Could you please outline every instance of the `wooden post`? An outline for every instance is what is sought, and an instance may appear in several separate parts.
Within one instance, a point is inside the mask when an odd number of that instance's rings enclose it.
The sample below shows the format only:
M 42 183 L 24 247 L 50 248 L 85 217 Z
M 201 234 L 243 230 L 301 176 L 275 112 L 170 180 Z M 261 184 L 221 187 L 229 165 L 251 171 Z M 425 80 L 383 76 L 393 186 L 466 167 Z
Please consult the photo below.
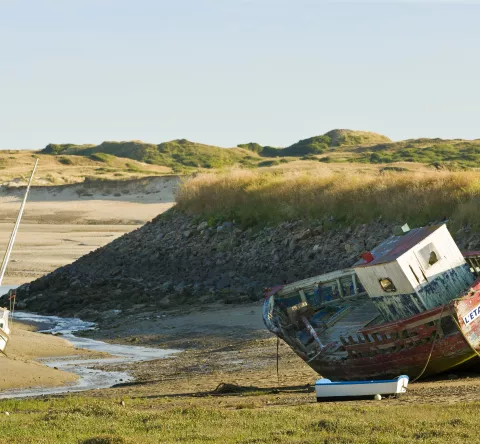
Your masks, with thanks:
M 352 280 L 354 291 L 354 295 L 356 295 L 358 291 L 356 279 L 356 275 L 354 273 L 352 276 Z
M 300 297 L 303 302 L 308 303 L 305 293 L 303 289 L 302 288 L 299 292 Z
M 341 285 L 340 279 L 336 279 L 336 281 L 338 288 L 340 297 L 343 299 L 344 297 L 343 289 Z

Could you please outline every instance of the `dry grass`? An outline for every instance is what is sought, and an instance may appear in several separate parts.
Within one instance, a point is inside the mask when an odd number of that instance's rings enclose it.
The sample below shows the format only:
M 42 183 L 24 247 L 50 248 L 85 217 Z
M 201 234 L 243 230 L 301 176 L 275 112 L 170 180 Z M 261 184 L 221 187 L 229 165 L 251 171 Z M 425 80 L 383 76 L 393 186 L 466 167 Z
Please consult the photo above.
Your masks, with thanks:
M 171 174 L 171 168 L 155 165 L 149 165 L 129 159 L 113 157 L 108 162 L 70 155 L 55 156 L 38 154 L 38 152 L 22 150 L 23 151 L 0 151 L 0 184 L 13 185 L 25 185 L 30 175 L 35 160 L 39 157 L 39 164 L 33 185 L 51 186 L 83 182 L 87 178 L 92 178 L 108 180 L 130 179 L 138 177 Z
M 368 222 L 382 217 L 386 220 L 422 224 L 447 218 L 456 224 L 473 223 L 480 217 L 480 172 L 443 172 L 364 174 L 328 173 L 323 170 L 262 172 L 236 169 L 220 173 L 200 174 L 186 181 L 177 194 L 177 202 L 180 210 L 216 219 L 233 219 L 243 224 L 251 225 L 303 218 L 316 219 L 334 219 L 336 223 Z

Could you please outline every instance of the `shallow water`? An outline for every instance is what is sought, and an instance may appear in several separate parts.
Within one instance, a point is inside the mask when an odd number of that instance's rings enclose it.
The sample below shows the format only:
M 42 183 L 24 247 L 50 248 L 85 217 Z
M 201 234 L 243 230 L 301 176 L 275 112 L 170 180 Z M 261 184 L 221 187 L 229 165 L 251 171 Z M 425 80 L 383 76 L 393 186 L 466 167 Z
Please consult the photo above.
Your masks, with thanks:
M 72 385 L 58 387 L 4 390 L 0 394 L 0 399 L 66 393 L 94 389 L 107 388 L 119 383 L 133 381 L 132 376 L 127 372 L 100 370 L 92 367 L 100 364 L 104 368 L 109 365 L 114 365 L 159 359 L 169 357 L 181 350 L 161 349 L 125 345 L 111 344 L 87 338 L 74 336 L 74 332 L 89 330 L 95 327 L 95 323 L 83 321 L 77 318 L 64 318 L 53 316 L 46 316 L 23 312 L 15 312 L 14 319 L 29 322 L 39 323 L 46 327 L 39 331 L 47 333 L 61 333 L 61 337 L 72 343 L 75 347 L 113 354 L 112 358 L 88 359 L 77 359 L 73 356 L 64 358 L 48 358 L 40 360 L 45 365 L 78 374 L 80 378 Z M 4 285 L 0 289 L 0 295 L 6 292 Z

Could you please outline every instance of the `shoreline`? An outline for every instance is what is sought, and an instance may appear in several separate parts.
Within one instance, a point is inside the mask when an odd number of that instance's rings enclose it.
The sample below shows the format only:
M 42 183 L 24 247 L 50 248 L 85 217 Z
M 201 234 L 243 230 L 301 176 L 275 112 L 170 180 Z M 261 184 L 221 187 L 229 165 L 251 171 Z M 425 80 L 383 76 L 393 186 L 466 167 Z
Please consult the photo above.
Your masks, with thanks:
M 0 383 L 0 399 L 25 398 L 33 396 L 53 395 L 110 388 L 115 385 L 134 382 L 131 364 L 166 359 L 179 352 L 180 350 L 132 345 L 113 344 L 81 336 L 76 336 L 75 332 L 88 331 L 95 324 L 76 318 L 62 318 L 54 316 L 46 316 L 18 311 L 10 345 L 9 356 L 4 358 L 2 367 L 6 375 Z
M 0 378 L 0 390 L 23 389 L 41 387 L 53 387 L 73 384 L 80 378 L 76 374 L 59 370 L 42 364 L 40 360 L 49 357 L 63 357 L 79 355 L 84 355 L 84 351 L 77 349 L 65 339 L 56 336 L 36 332 L 38 326 L 27 323 L 22 323 L 14 320 L 11 336 L 6 348 L 6 355 L 0 355 L 0 366 L 2 370 Z

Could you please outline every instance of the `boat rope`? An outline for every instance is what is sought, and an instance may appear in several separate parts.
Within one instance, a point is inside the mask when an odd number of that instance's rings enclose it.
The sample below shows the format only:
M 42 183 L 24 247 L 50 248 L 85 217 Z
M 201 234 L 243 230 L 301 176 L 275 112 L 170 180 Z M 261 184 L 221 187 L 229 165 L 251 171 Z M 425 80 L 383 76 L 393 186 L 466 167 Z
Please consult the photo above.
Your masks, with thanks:
M 10 317 L 9 322 L 10 330 L 14 329 L 13 328 L 13 320 L 15 308 L 16 300 L 16 290 L 12 290 L 12 293 L 8 300 L 10 301 Z M 12 301 L 13 298 L 13 303 Z
M 2 265 L 0 269 L 0 286 L 3 281 L 4 276 L 9 262 L 10 257 L 15 241 L 19 228 L 24 211 L 27 202 L 28 196 L 34 177 L 37 166 L 39 160 L 37 159 L 33 168 L 25 193 L 12 233 L 4 256 Z
M 281 386 L 280 385 L 279 370 L 279 351 L 280 339 L 277 335 L 276 352 L 276 365 L 277 383 L 277 387 Z
M 479 357 L 480 357 L 480 353 L 474 348 L 464 333 L 460 325 L 455 317 L 451 312 L 451 309 L 450 312 L 451 317 L 456 325 L 462 336 L 469 346 L 474 353 Z M 429 357 L 425 366 L 419 376 L 418 376 L 411 382 L 414 382 L 418 380 L 423 374 L 427 367 L 431 357 L 433 351 L 433 347 L 437 338 L 438 334 L 438 327 L 437 329 L 435 339 L 431 349 Z M 444 306 L 440 315 L 439 320 L 440 320 L 442 316 L 443 310 L 446 307 Z
M 438 321 L 437 327 L 431 349 L 426 362 L 425 365 L 420 373 L 412 382 L 413 383 L 415 382 L 422 377 L 429 364 L 437 338 L 438 338 L 439 329 L 439 325 L 438 325 L 441 320 L 443 313 L 444 310 L 447 304 L 445 304 L 442 308 L 442 309 L 439 316 Z

